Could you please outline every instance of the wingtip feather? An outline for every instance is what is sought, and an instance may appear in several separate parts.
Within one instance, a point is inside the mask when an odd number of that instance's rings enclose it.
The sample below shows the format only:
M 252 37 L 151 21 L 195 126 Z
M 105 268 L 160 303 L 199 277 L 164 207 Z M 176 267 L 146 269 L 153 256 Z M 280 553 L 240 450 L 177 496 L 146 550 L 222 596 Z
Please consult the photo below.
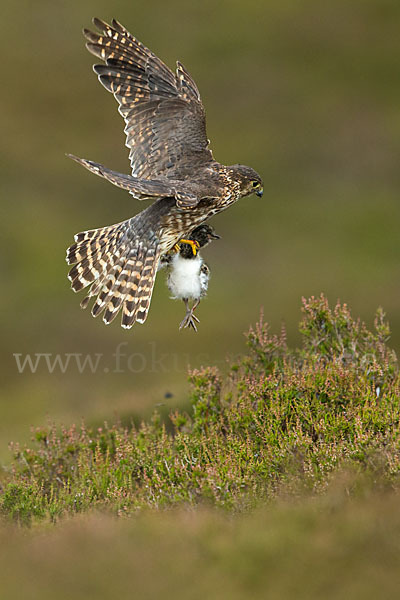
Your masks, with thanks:
M 115 29 L 121 33 L 122 33 L 126 31 L 123 25 L 118 21 L 114 18 L 112 18 L 111 22 L 111 26 Z
M 106 22 L 101 19 L 100 19 L 97 17 L 93 17 L 92 20 L 92 22 L 99 30 L 104 32 L 109 26 Z
M 83 163 L 85 159 L 82 159 L 72 154 L 68 153 L 66 153 L 66 156 L 71 159 L 80 164 L 82 164 Z

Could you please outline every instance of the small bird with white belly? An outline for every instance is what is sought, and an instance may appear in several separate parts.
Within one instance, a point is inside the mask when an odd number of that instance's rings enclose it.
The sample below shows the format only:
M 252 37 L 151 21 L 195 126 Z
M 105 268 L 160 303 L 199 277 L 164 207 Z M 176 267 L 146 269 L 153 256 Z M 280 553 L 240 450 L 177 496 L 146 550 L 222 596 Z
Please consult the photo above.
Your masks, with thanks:
M 213 240 L 220 238 L 211 226 L 203 224 L 193 230 L 189 236 L 179 242 L 179 251 L 173 254 L 166 255 L 161 261 L 167 264 L 168 273 L 167 282 L 168 287 L 174 299 L 182 299 L 185 305 L 187 311 L 185 317 L 180 324 L 179 329 L 192 327 L 197 332 L 196 322 L 199 323 L 199 319 L 194 315 L 194 311 L 198 306 L 201 300 L 207 293 L 210 275 L 210 270 L 208 266 L 204 261 L 198 250 L 204 247 Z M 190 300 L 193 302 L 191 308 L 189 305 Z

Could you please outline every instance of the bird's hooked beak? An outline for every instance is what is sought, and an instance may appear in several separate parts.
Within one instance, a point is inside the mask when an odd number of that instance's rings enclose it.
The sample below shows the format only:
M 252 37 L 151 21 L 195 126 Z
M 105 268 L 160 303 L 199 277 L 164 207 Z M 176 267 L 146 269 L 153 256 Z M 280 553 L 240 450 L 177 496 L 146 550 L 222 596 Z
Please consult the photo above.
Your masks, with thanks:
M 221 236 L 215 233 L 211 233 L 210 235 L 211 239 L 215 239 L 216 240 L 221 238 Z
M 259 197 L 262 197 L 263 195 L 263 188 L 260 188 L 260 189 L 256 191 L 256 195 Z

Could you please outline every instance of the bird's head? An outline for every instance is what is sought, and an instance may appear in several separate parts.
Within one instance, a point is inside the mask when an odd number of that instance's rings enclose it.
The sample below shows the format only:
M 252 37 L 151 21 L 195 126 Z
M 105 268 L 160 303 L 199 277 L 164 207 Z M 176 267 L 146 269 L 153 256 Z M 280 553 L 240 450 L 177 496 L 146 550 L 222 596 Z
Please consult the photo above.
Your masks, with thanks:
M 209 244 L 213 240 L 221 238 L 216 234 L 212 226 L 206 224 L 202 224 L 196 228 L 188 235 L 186 239 L 186 243 L 180 243 L 180 253 L 183 258 L 188 259 L 195 258 L 199 249 Z
M 250 167 L 243 165 L 238 164 L 230 167 L 233 173 L 234 178 L 239 182 L 241 194 L 241 197 L 249 195 L 254 193 L 260 197 L 263 195 L 263 184 L 262 180 L 260 176 L 255 170 Z
M 199 248 L 204 247 L 213 240 L 220 239 L 219 235 L 215 233 L 214 228 L 207 224 L 202 224 L 196 228 L 192 231 L 189 237 L 199 244 Z

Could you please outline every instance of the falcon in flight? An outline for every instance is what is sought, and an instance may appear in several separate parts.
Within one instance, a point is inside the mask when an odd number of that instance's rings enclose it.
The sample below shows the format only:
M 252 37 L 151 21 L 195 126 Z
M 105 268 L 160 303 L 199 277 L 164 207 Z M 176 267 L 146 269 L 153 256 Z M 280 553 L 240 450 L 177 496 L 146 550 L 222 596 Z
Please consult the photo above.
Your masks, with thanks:
M 94 317 L 103 312 L 103 320 L 108 325 L 122 310 L 122 327 L 129 328 L 136 322 L 143 324 L 147 317 L 156 275 L 161 257 L 169 252 L 194 229 L 241 198 L 255 193 L 260 197 L 263 192 L 262 179 L 251 167 L 240 165 L 225 166 L 214 160 L 206 134 L 205 113 L 197 86 L 185 67 L 177 61 L 176 73 L 172 72 L 159 58 L 137 40 L 115 19 L 110 25 L 96 18 L 92 21 L 100 33 L 84 30 L 88 50 L 106 64 L 93 66 L 102 85 L 113 94 L 119 105 L 119 111 L 125 122 L 126 144 L 129 150 L 132 175 L 117 173 L 95 162 L 71 156 L 76 161 L 97 175 L 126 190 L 137 200 L 153 200 L 153 203 L 133 217 L 121 223 L 79 233 L 75 237 L 75 243 L 68 248 L 66 260 L 72 267 L 68 275 L 74 292 L 90 286 L 81 306 L 85 309 L 91 298 L 95 298 L 91 312 Z

